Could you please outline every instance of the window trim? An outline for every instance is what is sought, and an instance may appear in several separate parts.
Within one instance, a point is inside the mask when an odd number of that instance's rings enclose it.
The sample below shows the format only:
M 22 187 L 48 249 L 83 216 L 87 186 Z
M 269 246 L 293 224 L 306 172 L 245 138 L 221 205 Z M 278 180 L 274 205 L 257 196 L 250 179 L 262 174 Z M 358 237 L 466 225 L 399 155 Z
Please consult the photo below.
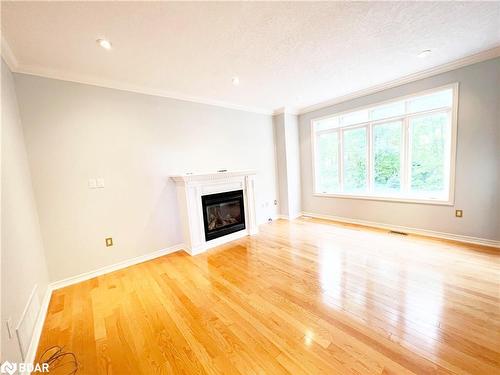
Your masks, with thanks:
M 458 121 L 458 109 L 459 83 L 455 82 L 415 93 L 345 110 L 310 119 L 310 131 L 312 156 L 311 160 L 312 168 L 312 180 L 313 196 L 318 197 L 353 199 L 410 203 L 454 206 L 457 131 Z M 400 197 L 369 194 L 341 193 L 321 193 L 317 191 L 317 186 L 316 166 L 317 162 L 316 143 L 317 135 L 333 132 L 339 132 L 339 186 L 343 189 L 343 149 L 340 134 L 347 129 L 365 127 L 369 138 L 367 144 L 367 160 L 369 164 L 367 170 L 367 187 L 371 189 L 373 168 L 372 159 L 373 155 L 372 134 L 374 125 L 398 120 L 402 122 L 402 145 L 401 164 L 406 166 L 408 161 L 409 127 L 409 118 L 416 117 L 432 113 L 446 112 L 450 114 L 451 135 L 450 140 L 450 160 L 448 186 L 448 199 L 421 199 L 413 197 Z M 452 106 L 406 114 L 373 121 L 369 121 L 331 129 L 327 129 L 316 132 L 314 130 L 314 123 L 319 120 L 386 105 L 391 103 L 410 99 L 416 97 L 428 95 L 451 88 L 453 95 Z M 410 177 L 407 168 L 403 168 L 401 178 L 404 182 Z

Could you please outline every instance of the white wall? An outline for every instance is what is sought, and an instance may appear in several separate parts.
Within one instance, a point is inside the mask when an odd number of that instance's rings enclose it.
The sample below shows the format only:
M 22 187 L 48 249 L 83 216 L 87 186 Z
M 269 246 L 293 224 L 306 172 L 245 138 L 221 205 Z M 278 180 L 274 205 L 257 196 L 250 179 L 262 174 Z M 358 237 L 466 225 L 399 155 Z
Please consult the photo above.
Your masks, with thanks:
M 277 214 L 273 202 L 277 197 L 273 127 L 271 116 L 227 109 L 206 105 L 26 75 L 15 75 L 16 85 L 44 241 L 51 280 L 58 280 L 178 244 L 182 241 L 174 183 L 169 179 L 170 175 L 191 171 L 213 171 L 219 169 L 257 169 L 256 192 L 258 221 L 263 222 Z M 94 177 L 105 178 L 105 189 L 88 189 L 87 180 Z M 104 242 L 105 237 L 114 237 L 114 247 L 106 248 Z
M 13 329 L 17 325 L 29 297 L 35 285 L 38 285 L 38 296 L 40 303 L 48 284 L 48 278 L 37 211 L 33 192 L 32 183 L 25 146 L 25 141 L 19 115 L 13 77 L 6 64 L 2 61 L 1 73 L 2 77 L 1 91 L 2 95 L 2 131 L 1 204 L 2 208 L 1 215 L 2 232 L 1 271 L 2 282 L 1 301 L 1 333 L 2 349 L 1 358 L 13 361 L 21 361 L 18 344 L 15 337 L 9 340 L 5 323 L 7 319 L 11 317 Z
M 273 115 L 273 124 L 275 133 L 276 153 L 277 172 L 279 197 L 278 201 L 279 211 L 280 215 L 289 216 L 288 197 L 288 183 L 287 168 L 286 147 L 285 124 L 285 114 Z
M 287 177 L 288 197 L 289 201 L 288 206 L 289 210 L 288 214 L 290 218 L 294 218 L 300 216 L 301 212 L 301 185 L 300 162 L 300 146 L 298 116 L 296 115 L 285 113 L 285 129 L 287 164 Z
M 499 180 L 500 160 L 500 59 L 494 59 L 459 69 L 318 110 L 300 116 L 301 169 L 302 173 L 302 203 L 304 211 L 321 214 L 436 231 L 500 241 L 500 185 Z M 460 82 L 455 195 L 455 206 L 446 206 L 361 200 L 345 198 L 334 198 L 318 197 L 313 195 L 313 187 L 310 121 L 314 118 L 367 105 L 451 83 Z M 464 210 L 464 218 L 456 218 L 454 214 L 455 208 Z
M 273 116 L 273 122 L 275 130 L 275 134 L 279 188 L 279 206 L 280 214 L 292 219 L 301 215 L 301 192 L 299 135 L 298 119 L 297 115 L 287 113 L 284 113 Z

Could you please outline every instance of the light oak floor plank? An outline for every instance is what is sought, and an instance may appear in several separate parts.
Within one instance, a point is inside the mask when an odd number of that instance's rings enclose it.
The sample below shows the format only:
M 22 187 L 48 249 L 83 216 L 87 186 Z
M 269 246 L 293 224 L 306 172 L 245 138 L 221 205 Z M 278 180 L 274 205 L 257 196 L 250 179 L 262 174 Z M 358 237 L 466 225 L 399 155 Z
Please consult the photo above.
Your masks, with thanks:
M 391 235 L 385 231 L 315 219 L 302 218 L 292 221 L 280 220 L 261 226 L 259 235 L 243 238 L 194 257 L 178 252 L 58 290 L 53 293 L 38 350 L 38 356 L 49 346 L 58 345 L 76 354 L 79 364 L 78 374 L 100 375 L 109 374 L 422 374 L 500 374 L 500 250 L 420 237 Z

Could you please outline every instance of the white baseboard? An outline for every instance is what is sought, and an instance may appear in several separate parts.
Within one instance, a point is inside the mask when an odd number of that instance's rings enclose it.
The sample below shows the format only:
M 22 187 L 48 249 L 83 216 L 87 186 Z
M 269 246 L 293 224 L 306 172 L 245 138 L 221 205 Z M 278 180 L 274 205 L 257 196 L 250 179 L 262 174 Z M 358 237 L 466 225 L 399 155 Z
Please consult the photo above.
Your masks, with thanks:
M 165 249 L 164 249 L 129 259 L 113 264 L 101 268 L 96 270 L 84 273 L 51 283 L 52 290 L 54 290 L 84 281 L 99 276 L 124 268 L 140 263 L 156 258 L 181 250 L 185 246 L 182 244 L 178 244 Z
M 277 215 L 273 218 L 273 220 L 278 219 L 290 220 L 290 217 L 289 219 L 288 215 L 279 214 Z
M 185 246 L 182 244 L 178 244 L 168 248 L 160 250 L 123 261 L 92 271 L 58 281 L 52 283 L 48 285 L 42 301 L 29 347 L 27 351 L 25 362 L 30 363 L 34 363 L 39 342 L 48 310 L 49 305 L 52 294 L 53 291 L 74 284 L 99 276 L 121 269 L 140 263 L 182 250 Z
M 35 284 L 32 289 L 27 301 L 15 328 L 15 333 L 22 360 L 25 360 L 30 346 L 37 321 L 41 308 L 38 292 L 38 284 Z
M 302 216 L 302 213 L 297 213 L 293 215 L 292 216 L 283 214 L 276 215 L 276 218 L 279 219 L 289 220 L 293 220 Z
M 422 229 L 389 224 L 358 219 L 349 218 L 331 215 L 327 215 L 308 212 L 302 212 L 303 216 L 329 220 L 372 227 L 397 231 L 413 234 L 437 238 L 457 241 L 467 243 L 500 248 L 500 241 L 469 236 L 455 234 Z
M 34 363 L 36 359 L 36 354 L 43 327 L 48 310 L 49 305 L 53 289 L 48 285 L 44 294 L 44 295 L 37 318 L 35 326 L 33 332 L 31 341 L 26 354 L 25 363 Z M 28 375 L 28 373 L 24 373 L 21 375 Z

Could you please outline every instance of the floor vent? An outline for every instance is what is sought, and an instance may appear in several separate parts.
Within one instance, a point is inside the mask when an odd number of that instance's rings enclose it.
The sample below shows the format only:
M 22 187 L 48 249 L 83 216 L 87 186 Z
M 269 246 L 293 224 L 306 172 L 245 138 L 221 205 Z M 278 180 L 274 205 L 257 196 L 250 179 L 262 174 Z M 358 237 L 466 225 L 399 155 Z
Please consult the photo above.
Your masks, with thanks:
M 408 234 L 409 233 L 402 232 L 391 230 L 389 232 L 390 234 L 394 234 L 398 235 L 407 236 Z

